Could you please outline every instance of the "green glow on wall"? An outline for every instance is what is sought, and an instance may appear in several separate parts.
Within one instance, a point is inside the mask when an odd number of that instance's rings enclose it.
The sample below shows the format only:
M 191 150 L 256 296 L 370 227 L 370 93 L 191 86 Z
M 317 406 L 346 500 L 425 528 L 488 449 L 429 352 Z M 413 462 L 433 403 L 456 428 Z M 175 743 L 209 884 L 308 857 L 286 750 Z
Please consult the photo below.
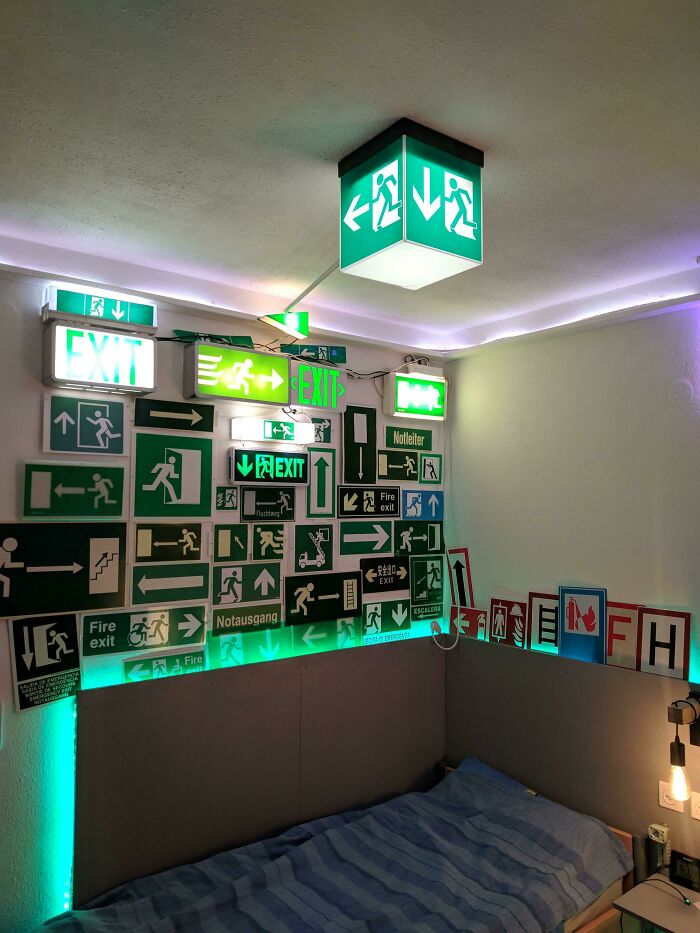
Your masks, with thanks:
M 50 916 L 71 909 L 72 901 L 75 794 L 77 708 L 75 698 L 71 697 L 55 703 L 50 711 L 51 723 L 49 727 L 49 751 L 47 755 L 48 772 L 45 781 L 45 798 L 42 809 L 46 819 L 44 836 L 46 859 L 46 876 L 47 888 L 52 892 L 53 904 Z

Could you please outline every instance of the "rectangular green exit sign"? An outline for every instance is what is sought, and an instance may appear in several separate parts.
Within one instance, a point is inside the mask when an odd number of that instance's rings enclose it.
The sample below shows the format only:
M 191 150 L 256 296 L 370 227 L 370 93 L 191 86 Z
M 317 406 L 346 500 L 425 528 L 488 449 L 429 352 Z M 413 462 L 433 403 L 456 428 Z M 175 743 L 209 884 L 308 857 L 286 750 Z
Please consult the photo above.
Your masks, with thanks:
M 482 182 L 483 152 L 404 118 L 339 162 L 340 190 L 340 269 L 345 272 L 411 289 L 417 289 L 480 264 L 483 260 Z
M 151 393 L 155 387 L 155 340 L 149 336 L 121 331 L 110 331 L 93 327 L 69 326 L 55 321 L 46 326 L 44 337 L 44 381 L 49 384 L 73 388 L 86 386 L 113 391 L 140 393 Z
M 143 299 L 136 300 L 131 296 L 108 292 L 88 292 L 68 286 L 50 285 L 47 290 L 46 299 L 43 311 L 45 318 L 71 318 L 75 316 L 89 319 L 96 323 L 104 322 L 112 325 L 121 326 L 128 325 L 131 330 L 141 328 L 151 331 L 156 330 L 156 305 Z
M 308 453 L 302 452 L 268 451 L 233 448 L 230 453 L 230 477 L 232 482 L 265 483 L 278 483 L 308 484 Z
M 286 355 L 258 352 L 226 346 L 221 344 L 199 341 L 185 348 L 185 396 L 190 397 L 210 397 L 272 404 L 285 407 L 290 401 L 290 378 L 289 359 Z
M 384 413 L 391 416 L 424 420 L 443 421 L 446 415 L 446 405 L 447 383 L 445 377 L 428 373 L 411 372 L 406 373 L 393 372 L 384 377 Z

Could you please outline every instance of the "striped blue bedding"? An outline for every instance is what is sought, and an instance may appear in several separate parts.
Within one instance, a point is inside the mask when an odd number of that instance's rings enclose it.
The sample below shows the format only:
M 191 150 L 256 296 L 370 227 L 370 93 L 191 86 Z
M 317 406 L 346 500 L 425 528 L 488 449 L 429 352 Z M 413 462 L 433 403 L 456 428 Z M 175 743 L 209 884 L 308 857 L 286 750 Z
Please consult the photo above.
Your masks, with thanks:
M 522 787 L 496 782 L 476 773 L 453 772 L 429 792 L 408 794 L 368 809 L 322 818 L 294 828 L 277 837 L 128 883 L 93 901 L 87 908 L 58 916 L 42 927 L 56 933 L 146 933 L 250 931 L 367 931 L 373 933 L 388 931 L 530 931 L 536 933 L 560 930 L 563 922 L 593 902 L 608 886 L 631 869 L 631 859 L 607 826 L 543 798 L 530 796 Z

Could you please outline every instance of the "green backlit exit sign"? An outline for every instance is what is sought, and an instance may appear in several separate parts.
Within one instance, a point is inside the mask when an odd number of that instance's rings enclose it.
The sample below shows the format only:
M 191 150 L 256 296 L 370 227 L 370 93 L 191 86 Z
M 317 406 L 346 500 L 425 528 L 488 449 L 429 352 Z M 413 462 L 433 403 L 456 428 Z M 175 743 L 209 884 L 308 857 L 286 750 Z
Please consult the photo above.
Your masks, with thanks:
M 47 326 L 44 336 L 44 381 L 49 384 L 67 387 L 78 387 L 89 386 L 108 390 L 138 393 L 149 393 L 155 389 L 155 342 L 152 337 L 120 331 L 115 332 L 91 327 L 70 326 L 57 322 L 53 322 Z
M 445 420 L 447 384 L 444 376 L 427 373 L 400 373 L 394 372 L 385 376 L 384 413 L 392 416 L 428 420 L 440 421 Z
M 345 408 L 343 399 L 347 388 L 341 379 L 342 373 L 337 369 L 313 363 L 293 362 L 292 366 L 291 389 L 291 404 L 320 409 L 340 410 Z
M 230 453 L 230 474 L 232 482 L 265 483 L 278 483 L 308 484 L 308 454 L 304 452 L 282 452 L 233 448 Z
M 200 341 L 185 348 L 185 395 L 189 397 L 210 397 L 287 406 L 290 398 L 290 382 L 289 357 L 279 354 L 263 353 Z
M 44 316 L 62 318 L 74 316 L 88 318 L 97 323 L 103 322 L 109 325 L 123 326 L 128 325 L 130 329 L 143 328 L 152 331 L 156 329 L 157 317 L 156 304 L 141 299 L 137 301 L 131 296 L 107 292 L 92 293 L 73 288 L 50 285 L 47 290 L 46 301 L 44 307 Z
M 345 272 L 415 290 L 480 264 L 483 260 L 482 181 L 483 152 L 404 118 L 339 162 L 340 190 L 340 269 Z

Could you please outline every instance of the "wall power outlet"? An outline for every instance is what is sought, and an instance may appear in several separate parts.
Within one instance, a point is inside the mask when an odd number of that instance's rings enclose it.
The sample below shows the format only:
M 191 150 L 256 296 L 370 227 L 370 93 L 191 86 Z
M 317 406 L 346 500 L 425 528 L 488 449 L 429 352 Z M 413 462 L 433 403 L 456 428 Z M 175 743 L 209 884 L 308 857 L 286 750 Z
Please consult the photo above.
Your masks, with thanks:
M 693 819 L 700 820 L 700 793 L 694 792 L 691 795 L 691 815 Z
M 672 797 L 670 783 L 663 781 L 659 781 L 659 793 L 658 791 L 659 806 L 671 810 L 681 813 L 684 813 L 684 803 L 680 801 L 677 801 Z

